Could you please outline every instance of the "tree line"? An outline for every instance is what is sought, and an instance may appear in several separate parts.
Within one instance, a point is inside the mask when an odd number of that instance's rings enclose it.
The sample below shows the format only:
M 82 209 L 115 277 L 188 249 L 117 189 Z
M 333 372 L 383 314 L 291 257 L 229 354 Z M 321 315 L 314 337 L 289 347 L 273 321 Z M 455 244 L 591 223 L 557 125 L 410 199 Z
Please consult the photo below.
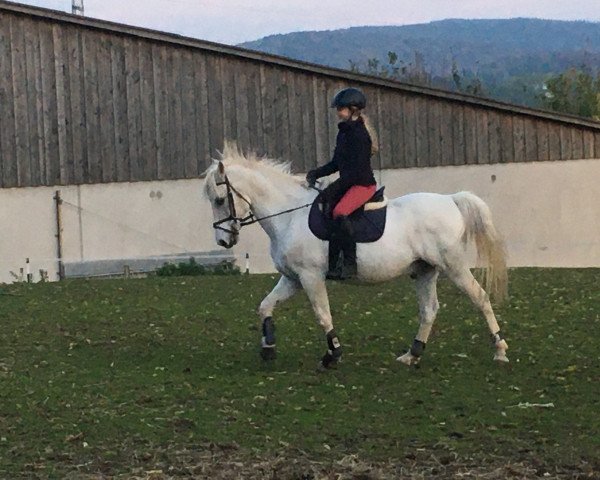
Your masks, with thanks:
M 385 61 L 373 57 L 364 62 L 349 60 L 349 66 L 352 71 L 391 79 L 416 85 L 434 87 L 467 94 L 520 104 L 536 108 L 543 108 L 558 112 L 591 118 L 600 121 L 600 69 L 583 64 L 579 67 L 572 67 L 562 72 L 533 75 L 513 76 L 499 83 L 492 78 L 486 78 L 471 70 L 461 68 L 457 61 L 453 61 L 451 71 L 446 75 L 435 75 L 427 68 L 424 56 L 420 52 L 415 52 L 413 62 L 402 61 L 396 52 L 390 50 Z

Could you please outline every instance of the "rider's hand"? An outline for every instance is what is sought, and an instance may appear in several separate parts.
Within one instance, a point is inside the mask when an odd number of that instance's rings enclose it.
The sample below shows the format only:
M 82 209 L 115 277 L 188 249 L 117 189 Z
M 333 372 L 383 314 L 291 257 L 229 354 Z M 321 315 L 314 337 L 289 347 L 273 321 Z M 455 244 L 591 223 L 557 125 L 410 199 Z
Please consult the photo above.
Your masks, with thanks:
M 306 178 L 306 180 L 309 186 L 314 187 L 317 180 L 317 174 L 316 170 L 311 170 L 307 173 Z

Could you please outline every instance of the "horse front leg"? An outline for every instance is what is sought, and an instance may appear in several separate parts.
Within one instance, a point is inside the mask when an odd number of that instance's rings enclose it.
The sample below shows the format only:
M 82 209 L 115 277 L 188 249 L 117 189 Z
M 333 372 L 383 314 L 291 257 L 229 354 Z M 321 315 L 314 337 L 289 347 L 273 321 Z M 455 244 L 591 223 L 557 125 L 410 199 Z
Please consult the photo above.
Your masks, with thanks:
M 259 307 L 258 312 L 262 322 L 261 357 L 265 360 L 272 360 L 276 357 L 275 325 L 272 317 L 274 309 L 277 304 L 286 300 L 293 296 L 298 290 L 300 286 L 297 281 L 282 275 L 278 283 L 268 295 L 264 298 Z
M 315 275 L 308 275 L 300 278 L 303 287 L 306 292 L 319 323 L 323 329 L 326 336 L 327 346 L 327 350 L 320 362 L 318 368 L 322 370 L 333 367 L 341 358 L 342 352 L 342 348 L 337 335 L 334 330 L 326 286 L 323 278 Z

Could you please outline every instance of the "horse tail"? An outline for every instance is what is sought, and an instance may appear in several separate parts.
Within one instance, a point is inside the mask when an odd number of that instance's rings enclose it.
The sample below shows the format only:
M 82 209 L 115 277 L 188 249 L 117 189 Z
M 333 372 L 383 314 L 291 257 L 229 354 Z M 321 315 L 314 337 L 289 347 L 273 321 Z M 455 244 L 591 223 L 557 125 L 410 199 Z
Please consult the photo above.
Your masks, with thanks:
M 460 192 L 451 196 L 460 211 L 465 222 L 465 230 L 462 238 L 465 244 L 474 239 L 477 251 L 479 264 L 484 266 L 484 276 L 483 281 L 486 291 L 495 298 L 496 302 L 500 303 L 507 298 L 508 282 L 505 245 L 500 235 L 493 224 L 491 212 L 487 204 L 479 197 L 469 192 Z

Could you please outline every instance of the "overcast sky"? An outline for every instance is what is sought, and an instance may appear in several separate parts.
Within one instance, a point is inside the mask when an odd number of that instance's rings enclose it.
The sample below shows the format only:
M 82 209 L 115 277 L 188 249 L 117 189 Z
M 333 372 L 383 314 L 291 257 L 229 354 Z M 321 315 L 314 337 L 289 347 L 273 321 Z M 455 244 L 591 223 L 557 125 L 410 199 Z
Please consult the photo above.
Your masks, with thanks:
M 273 34 L 307 30 L 319 30 L 336 29 L 364 25 L 400 25 L 420 23 L 449 18 L 498 18 L 531 17 L 551 19 L 600 21 L 600 0 L 84 0 L 85 12 L 87 16 L 155 29 L 223 43 L 234 44 Z M 25 0 L 21 2 L 71 12 L 71 0 Z

